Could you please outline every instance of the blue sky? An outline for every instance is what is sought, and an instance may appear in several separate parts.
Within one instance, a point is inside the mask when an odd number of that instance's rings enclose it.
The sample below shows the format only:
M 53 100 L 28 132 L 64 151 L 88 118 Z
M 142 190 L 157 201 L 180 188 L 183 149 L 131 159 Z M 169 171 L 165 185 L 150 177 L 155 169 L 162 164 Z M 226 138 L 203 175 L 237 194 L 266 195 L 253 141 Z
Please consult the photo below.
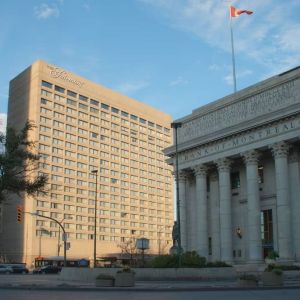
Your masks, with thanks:
M 187 115 L 195 108 L 232 93 L 230 38 L 228 8 L 230 2 L 238 8 L 254 10 L 253 16 L 243 15 L 233 20 L 237 69 L 237 87 L 241 89 L 276 74 L 299 65 L 300 57 L 300 0 L 241 0 L 237 1 L 215 0 L 44 0 L 11 0 L 1 2 L 0 19 L 0 61 L 1 65 L 0 88 L 0 113 L 6 113 L 9 81 L 21 71 L 38 59 L 42 59 L 155 107 L 177 118 Z

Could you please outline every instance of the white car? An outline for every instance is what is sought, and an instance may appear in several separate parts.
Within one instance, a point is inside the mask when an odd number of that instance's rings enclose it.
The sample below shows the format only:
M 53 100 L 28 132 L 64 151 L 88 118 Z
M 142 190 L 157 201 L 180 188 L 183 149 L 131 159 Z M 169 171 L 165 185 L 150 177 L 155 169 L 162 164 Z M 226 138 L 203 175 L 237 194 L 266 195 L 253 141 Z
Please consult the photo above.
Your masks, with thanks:
M 0 266 L 0 274 L 12 274 L 13 272 L 13 270 L 11 266 L 1 265 Z

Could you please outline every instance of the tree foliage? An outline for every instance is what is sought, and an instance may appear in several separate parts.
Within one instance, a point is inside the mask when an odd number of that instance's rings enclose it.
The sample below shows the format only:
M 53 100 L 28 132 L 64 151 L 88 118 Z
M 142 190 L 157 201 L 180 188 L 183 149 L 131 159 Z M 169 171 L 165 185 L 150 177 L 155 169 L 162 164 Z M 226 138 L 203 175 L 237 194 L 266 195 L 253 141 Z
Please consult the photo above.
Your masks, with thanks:
M 5 149 L 5 153 L 0 153 L 0 202 L 4 201 L 8 193 L 20 194 L 21 192 L 25 192 L 30 195 L 34 195 L 38 192 L 45 192 L 45 188 L 47 181 L 47 176 L 34 174 L 38 167 L 38 163 L 40 159 L 40 156 L 34 152 L 36 144 L 35 142 L 28 139 L 29 132 L 35 127 L 34 123 L 30 121 L 27 121 L 23 129 L 19 132 L 12 128 L 8 128 L 6 135 L 2 134 L 0 136 L 0 143 L 4 145 Z

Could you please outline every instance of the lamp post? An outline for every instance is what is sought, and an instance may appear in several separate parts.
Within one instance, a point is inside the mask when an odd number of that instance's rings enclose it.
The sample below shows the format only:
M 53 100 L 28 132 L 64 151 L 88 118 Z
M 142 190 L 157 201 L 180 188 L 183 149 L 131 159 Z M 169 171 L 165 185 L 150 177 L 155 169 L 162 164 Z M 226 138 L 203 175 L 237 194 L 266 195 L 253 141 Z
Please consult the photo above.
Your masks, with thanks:
M 177 130 L 182 127 L 182 123 L 180 122 L 175 122 L 171 123 L 171 129 L 172 127 L 175 131 L 175 146 L 176 166 L 176 170 L 175 174 L 176 178 L 176 206 L 177 214 L 178 234 L 178 253 L 179 259 L 178 264 L 180 268 L 181 265 L 181 254 L 182 250 L 181 243 L 181 232 L 180 213 L 180 208 L 179 189 L 179 179 L 178 160 L 178 137 Z
M 38 214 L 37 212 L 33 212 L 35 213 L 30 213 L 31 215 L 40 217 L 44 218 L 49 219 L 55 222 L 59 225 L 63 232 L 64 249 L 64 267 L 68 266 L 67 265 L 67 258 L 66 254 L 67 248 L 67 236 L 64 228 L 62 224 L 57 220 L 51 217 L 46 216 Z
M 57 256 L 60 256 L 60 246 L 61 248 L 60 241 L 60 226 L 59 228 L 58 239 L 57 252 Z M 61 223 L 63 223 L 65 219 L 64 217 L 60 222 Z
M 97 227 L 97 195 L 98 175 L 98 171 L 97 169 L 90 172 L 93 174 L 95 174 L 96 178 L 95 196 L 94 213 L 94 247 L 93 251 L 94 269 L 96 266 L 96 253 L 97 247 L 96 243 Z

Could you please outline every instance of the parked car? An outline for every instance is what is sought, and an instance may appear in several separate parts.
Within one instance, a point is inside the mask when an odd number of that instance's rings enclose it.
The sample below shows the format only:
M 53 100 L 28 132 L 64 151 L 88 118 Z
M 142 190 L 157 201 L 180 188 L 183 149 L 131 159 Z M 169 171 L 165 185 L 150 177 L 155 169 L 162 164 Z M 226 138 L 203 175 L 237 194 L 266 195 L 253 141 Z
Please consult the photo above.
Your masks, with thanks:
M 39 268 L 37 268 L 33 270 L 33 274 L 56 274 L 60 272 L 61 271 L 61 267 L 49 265 L 48 266 L 44 266 Z
M 13 273 L 26 274 L 30 273 L 29 272 L 29 271 L 25 266 L 21 265 L 14 265 L 16 266 L 11 266 L 11 267 L 13 271 Z
M 13 270 L 11 266 L 1 265 L 0 266 L 0 274 L 12 274 L 13 272 Z

